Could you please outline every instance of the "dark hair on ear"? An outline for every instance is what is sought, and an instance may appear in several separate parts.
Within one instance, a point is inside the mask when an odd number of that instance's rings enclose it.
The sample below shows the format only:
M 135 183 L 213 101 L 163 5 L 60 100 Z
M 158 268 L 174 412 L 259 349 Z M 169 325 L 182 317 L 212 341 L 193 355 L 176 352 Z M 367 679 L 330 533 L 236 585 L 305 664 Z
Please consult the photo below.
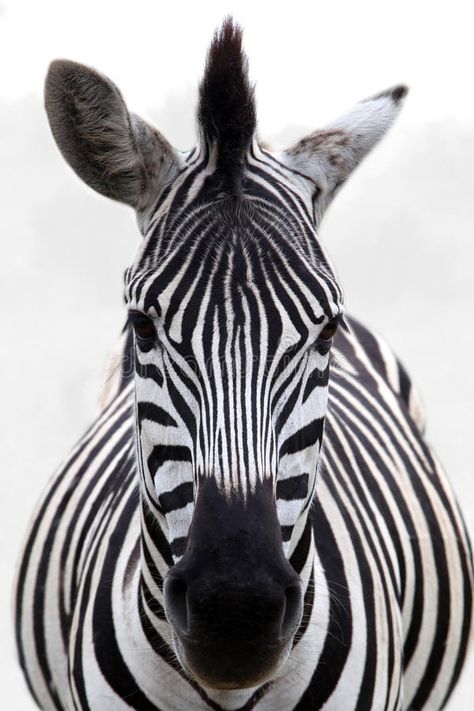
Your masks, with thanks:
M 242 30 L 230 16 L 225 19 L 221 28 L 215 34 L 208 52 L 204 76 L 199 91 L 198 119 L 204 138 L 211 143 L 218 143 L 218 167 L 222 168 L 230 177 L 235 175 L 242 167 L 245 151 L 249 149 L 256 127 L 256 115 L 254 95 L 254 89 L 249 82 L 247 58 L 242 49 Z

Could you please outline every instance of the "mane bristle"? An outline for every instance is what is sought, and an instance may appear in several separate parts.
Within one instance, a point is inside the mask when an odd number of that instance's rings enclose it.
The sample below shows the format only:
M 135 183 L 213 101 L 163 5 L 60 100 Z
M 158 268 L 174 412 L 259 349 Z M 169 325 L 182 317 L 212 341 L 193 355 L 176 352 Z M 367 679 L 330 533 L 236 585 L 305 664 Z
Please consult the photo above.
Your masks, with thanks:
M 198 119 L 203 138 L 210 143 L 217 145 L 218 155 L 218 165 L 231 175 L 241 168 L 245 153 L 250 147 L 256 127 L 256 115 L 254 95 L 254 89 L 249 80 L 247 58 L 242 48 L 242 28 L 229 16 L 224 21 L 221 28 L 215 34 L 208 52 L 204 75 L 199 91 L 199 100 Z

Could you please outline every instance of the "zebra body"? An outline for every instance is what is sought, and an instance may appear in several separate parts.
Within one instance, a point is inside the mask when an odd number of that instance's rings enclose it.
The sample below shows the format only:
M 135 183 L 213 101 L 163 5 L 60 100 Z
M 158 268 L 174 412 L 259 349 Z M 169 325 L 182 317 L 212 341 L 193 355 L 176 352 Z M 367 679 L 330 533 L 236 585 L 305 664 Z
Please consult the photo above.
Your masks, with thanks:
M 350 145 L 350 130 L 338 124 L 299 143 L 286 155 L 272 154 L 245 138 L 245 125 L 253 126 L 253 97 L 243 78 L 238 34 L 228 21 L 213 47 L 215 58 L 233 57 L 241 112 L 234 127 L 224 118 L 227 95 L 211 57 L 201 92 L 200 119 L 206 139 L 197 150 L 181 156 L 134 116 L 128 119 L 145 170 L 136 173 L 129 158 L 121 173 L 115 161 L 105 184 L 95 153 L 84 166 L 94 113 L 82 130 L 80 154 L 71 145 L 66 114 L 54 125 L 60 82 L 50 82 L 47 106 L 58 143 L 74 169 L 96 189 L 134 205 L 145 236 L 136 261 L 126 274 L 126 299 L 131 316 L 99 416 L 52 479 L 32 521 L 19 569 L 16 598 L 16 631 L 20 662 L 33 695 L 40 708 L 108 710 L 273 709 L 438 709 L 444 706 L 460 674 L 471 633 L 473 572 L 469 540 L 452 489 L 423 436 L 424 423 L 416 393 L 406 372 L 384 342 L 353 319 L 342 320 L 342 294 L 315 231 L 326 205 L 371 144 Z M 372 144 L 382 135 L 403 92 L 397 88 L 357 107 L 349 120 L 373 127 Z M 72 96 L 85 75 L 107 95 L 107 111 L 116 98 L 113 88 L 90 70 L 63 65 L 57 69 Z M 160 175 L 159 201 L 147 197 L 149 175 Z M 115 150 L 120 124 L 114 122 L 111 139 Z M 215 100 L 214 121 L 209 121 L 209 103 Z M 162 152 L 157 162 L 149 141 Z
M 392 385 L 385 344 L 355 323 L 350 334 L 338 334 L 338 345 L 359 376 L 343 371 L 329 397 L 322 478 L 309 523 L 293 553 L 308 583 L 309 617 L 302 622 L 301 638 L 289 658 L 289 670 L 265 691 L 233 692 L 244 697 L 227 704 L 217 696 L 195 688 L 174 664 L 169 631 L 162 610 L 149 609 L 140 591 L 140 519 L 134 449 L 133 386 L 125 381 L 51 482 L 34 518 L 20 579 L 23 607 L 20 640 L 31 688 L 42 708 L 140 709 L 233 708 L 284 709 L 349 708 L 439 708 L 456 677 L 468 638 L 469 622 L 461 623 L 470 607 L 470 586 L 460 587 L 457 580 L 470 579 L 469 545 L 450 487 L 422 436 L 409 405 L 410 385 L 403 394 Z M 435 653 L 431 650 L 437 634 L 448 643 Z M 164 640 L 157 654 L 146 635 Z M 391 357 L 392 372 L 399 381 L 399 364 Z M 43 610 L 39 615 L 30 604 L 34 598 Z M 419 704 L 412 701 L 419 692 Z

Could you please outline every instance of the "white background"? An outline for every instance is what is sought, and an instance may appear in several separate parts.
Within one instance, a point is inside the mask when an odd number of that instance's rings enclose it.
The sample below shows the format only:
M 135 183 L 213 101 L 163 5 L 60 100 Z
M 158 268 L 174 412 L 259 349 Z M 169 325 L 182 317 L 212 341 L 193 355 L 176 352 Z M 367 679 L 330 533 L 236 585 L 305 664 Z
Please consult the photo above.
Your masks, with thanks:
M 62 56 L 93 65 L 116 80 L 132 109 L 155 123 L 179 149 L 194 144 L 194 103 L 205 52 L 213 31 L 229 10 L 243 24 L 252 77 L 257 83 L 260 136 L 279 146 L 328 121 L 360 99 L 401 81 L 410 84 L 411 92 L 396 127 L 342 190 L 321 229 L 346 292 L 347 309 L 387 336 L 421 388 L 428 416 L 428 434 L 452 479 L 470 529 L 474 532 L 473 337 L 473 223 L 474 108 L 472 26 L 468 2 L 383 1 L 259 3 L 128 1 L 0 0 L 0 256 L 1 363 L 0 624 L 1 709 L 25 711 L 33 708 L 15 663 L 10 606 L 13 570 L 27 519 L 47 480 L 94 414 L 105 361 L 123 322 L 121 276 L 138 247 L 138 234 L 131 211 L 97 196 L 81 184 L 64 163 L 52 141 L 42 107 L 42 85 L 49 60 Z M 449 707 L 456 711 L 472 709 L 474 665 L 472 661 Z

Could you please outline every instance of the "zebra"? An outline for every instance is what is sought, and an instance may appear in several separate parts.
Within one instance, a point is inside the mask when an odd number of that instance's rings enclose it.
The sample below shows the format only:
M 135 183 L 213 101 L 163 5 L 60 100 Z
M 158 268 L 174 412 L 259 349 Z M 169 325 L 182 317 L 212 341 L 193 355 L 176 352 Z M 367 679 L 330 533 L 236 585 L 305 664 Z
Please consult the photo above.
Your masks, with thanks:
M 345 313 L 342 289 L 319 237 L 322 215 L 349 175 L 393 123 L 408 90 L 399 85 L 358 103 L 352 111 L 283 151 L 272 151 L 256 137 L 256 107 L 240 26 L 228 16 L 213 37 L 199 91 L 199 143 L 189 152 L 176 151 L 156 129 L 128 110 L 115 84 L 94 70 L 64 59 L 51 63 L 45 86 L 45 106 L 54 138 L 68 164 L 92 189 L 135 208 L 142 240 L 135 260 L 124 276 L 127 319 L 101 399 L 101 411 L 49 483 L 30 524 L 18 569 L 15 593 L 15 627 L 19 661 L 35 703 L 42 709 L 173 711 L 193 710 L 439 709 L 445 706 L 461 672 L 472 631 L 473 552 L 452 488 L 424 436 L 425 419 L 419 396 L 405 369 L 382 338 Z

